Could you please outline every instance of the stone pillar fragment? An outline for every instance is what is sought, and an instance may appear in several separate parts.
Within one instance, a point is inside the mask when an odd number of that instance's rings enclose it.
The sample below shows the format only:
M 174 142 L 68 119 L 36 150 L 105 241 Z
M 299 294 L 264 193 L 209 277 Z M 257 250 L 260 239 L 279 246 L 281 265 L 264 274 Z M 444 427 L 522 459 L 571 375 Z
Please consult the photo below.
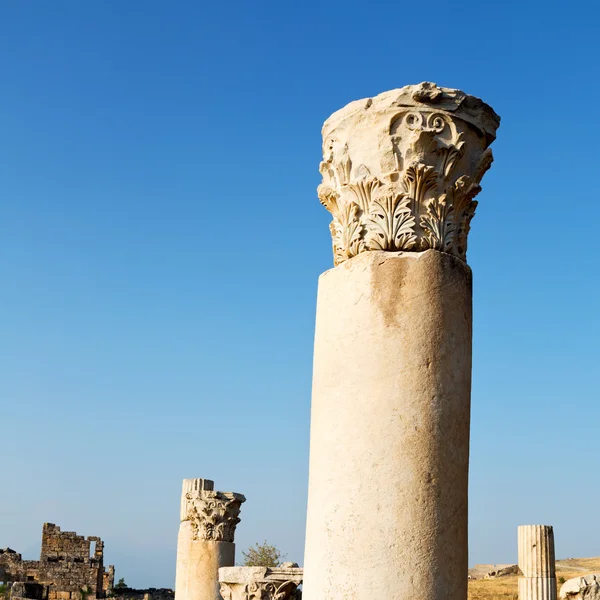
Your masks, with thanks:
M 471 271 L 466 262 L 467 238 L 481 180 L 492 161 L 490 147 L 500 120 L 487 104 L 460 91 L 423 83 L 354 102 L 332 115 L 323 126 L 323 181 L 318 190 L 320 201 L 332 213 L 331 232 L 335 267 L 320 276 L 317 304 L 311 417 L 309 489 L 303 593 L 305 600 L 372 600 L 376 598 L 399 600 L 464 600 L 467 596 L 467 536 L 472 317 Z
M 552 526 L 537 525 L 518 526 L 518 565 L 523 574 L 519 579 L 519 600 L 556 600 L 557 588 L 556 583 L 554 538 Z
M 220 590 L 223 600 L 301 600 L 302 595 L 298 587 L 302 582 L 303 570 L 296 565 L 290 566 L 294 563 L 285 563 L 280 567 L 275 568 L 259 567 L 232 567 L 219 569 Z
M 239 516 L 241 505 L 246 500 L 242 494 L 214 491 L 214 485 L 212 481 L 204 479 L 184 479 L 181 500 L 180 517 L 181 521 L 178 538 L 175 593 L 177 600 L 222 600 L 219 592 L 218 571 L 220 567 L 234 566 L 235 561 L 235 552 L 234 535 L 236 526 L 240 521 Z

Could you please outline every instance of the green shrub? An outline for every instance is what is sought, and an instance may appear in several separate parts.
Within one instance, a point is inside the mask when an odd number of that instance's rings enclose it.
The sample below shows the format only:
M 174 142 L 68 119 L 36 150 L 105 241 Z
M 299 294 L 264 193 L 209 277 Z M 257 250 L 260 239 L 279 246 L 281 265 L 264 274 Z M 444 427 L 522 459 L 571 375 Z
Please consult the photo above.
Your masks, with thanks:
M 271 545 L 264 541 L 263 544 L 256 544 L 252 547 L 249 548 L 247 552 L 242 552 L 244 559 L 244 566 L 276 567 L 280 565 L 281 561 L 285 557 L 275 546 Z

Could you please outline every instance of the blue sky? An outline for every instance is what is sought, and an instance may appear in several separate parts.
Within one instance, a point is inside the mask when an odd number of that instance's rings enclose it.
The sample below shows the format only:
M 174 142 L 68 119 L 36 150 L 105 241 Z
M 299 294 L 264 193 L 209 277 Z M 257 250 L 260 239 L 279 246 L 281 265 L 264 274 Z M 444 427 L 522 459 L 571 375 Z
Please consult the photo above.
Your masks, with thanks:
M 470 523 L 470 562 L 515 562 L 517 524 L 553 523 L 558 557 L 600 555 L 598 448 L 599 295 L 598 190 L 598 10 L 590 1 L 473 3 L 315 2 L 93 2 L 25 0 L 0 4 L 0 282 L 0 390 L 3 457 L 0 541 L 35 559 L 44 520 L 106 540 L 106 557 L 131 586 L 173 586 L 181 478 L 212 477 L 217 488 L 247 495 L 237 536 L 238 551 L 263 538 L 279 546 L 290 560 L 302 561 L 306 500 L 312 347 L 317 276 L 332 265 L 328 214 L 317 201 L 322 121 L 347 102 L 425 79 L 466 91 L 488 101 L 503 119 L 494 148 L 496 162 L 485 178 L 469 243 L 469 261 L 474 271 L 474 356 Z

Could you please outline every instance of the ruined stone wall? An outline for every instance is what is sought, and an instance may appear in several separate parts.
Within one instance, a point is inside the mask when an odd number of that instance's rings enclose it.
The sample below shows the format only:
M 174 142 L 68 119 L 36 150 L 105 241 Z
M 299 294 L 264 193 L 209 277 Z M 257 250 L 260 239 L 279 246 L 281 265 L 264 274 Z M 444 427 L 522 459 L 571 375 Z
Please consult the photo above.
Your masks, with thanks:
M 109 565 L 108 569 L 103 572 L 102 590 L 106 596 L 112 592 L 114 587 L 115 569 L 113 565 Z
M 74 532 L 62 532 L 59 527 L 51 523 L 45 523 L 43 527 L 40 561 L 22 560 L 21 555 L 9 550 L 0 551 L 0 579 L 7 582 L 37 583 L 47 587 L 47 600 L 94 600 L 105 597 L 111 592 L 114 581 L 114 567 L 110 567 L 106 573 L 103 563 L 103 541 L 98 537 L 91 536 L 87 538 L 78 535 Z M 91 550 L 92 541 L 95 545 L 92 555 Z
M 62 532 L 59 527 L 52 523 L 44 523 L 42 534 L 42 539 L 40 561 L 63 560 L 67 559 L 77 562 L 91 559 L 90 552 L 91 538 L 86 538 L 78 535 L 74 532 Z M 100 539 L 94 538 L 94 542 Z
M 49 599 L 69 600 L 72 598 L 78 598 L 82 596 L 81 591 L 87 592 L 87 598 L 90 599 L 102 596 L 102 593 L 98 593 L 98 587 L 97 583 L 98 573 L 98 566 L 86 564 L 68 562 L 67 561 L 55 563 L 40 563 L 34 575 L 36 581 L 46 584 L 50 586 Z
M 0 549 L 0 582 L 5 583 L 16 581 L 12 574 L 18 571 L 22 562 L 22 558 L 21 554 L 17 553 L 13 550 L 9 548 L 4 549 Z
M 48 587 L 37 583 L 16 582 L 12 584 L 10 591 L 10 600 L 17 600 L 22 598 L 26 598 L 30 600 L 47 600 L 48 596 Z

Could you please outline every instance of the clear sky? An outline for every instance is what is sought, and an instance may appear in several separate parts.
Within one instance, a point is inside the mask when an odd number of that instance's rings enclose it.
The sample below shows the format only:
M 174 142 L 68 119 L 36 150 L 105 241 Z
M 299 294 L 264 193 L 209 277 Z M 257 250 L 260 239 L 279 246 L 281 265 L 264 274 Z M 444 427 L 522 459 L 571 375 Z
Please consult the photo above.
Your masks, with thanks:
M 425 79 L 480 96 L 502 116 L 493 166 L 484 179 L 469 244 L 469 261 L 474 271 L 474 356 L 470 523 L 470 563 L 516 561 L 516 525 L 526 523 L 554 524 L 558 557 L 600 555 L 598 414 L 600 207 L 597 179 L 600 134 L 598 10 L 593 2 L 341 2 L 250 2 L 21 0 L 0 3 L 0 388 L 2 439 L 0 542 L 36 559 L 44 520 L 106 541 L 106 557 L 131 586 L 173 586 L 181 478 L 210 477 L 219 489 L 247 495 L 237 535 L 238 551 L 265 538 L 302 563 L 306 500 L 312 349 L 317 276 L 332 265 L 328 214 L 317 201 L 322 121 L 347 102 Z

